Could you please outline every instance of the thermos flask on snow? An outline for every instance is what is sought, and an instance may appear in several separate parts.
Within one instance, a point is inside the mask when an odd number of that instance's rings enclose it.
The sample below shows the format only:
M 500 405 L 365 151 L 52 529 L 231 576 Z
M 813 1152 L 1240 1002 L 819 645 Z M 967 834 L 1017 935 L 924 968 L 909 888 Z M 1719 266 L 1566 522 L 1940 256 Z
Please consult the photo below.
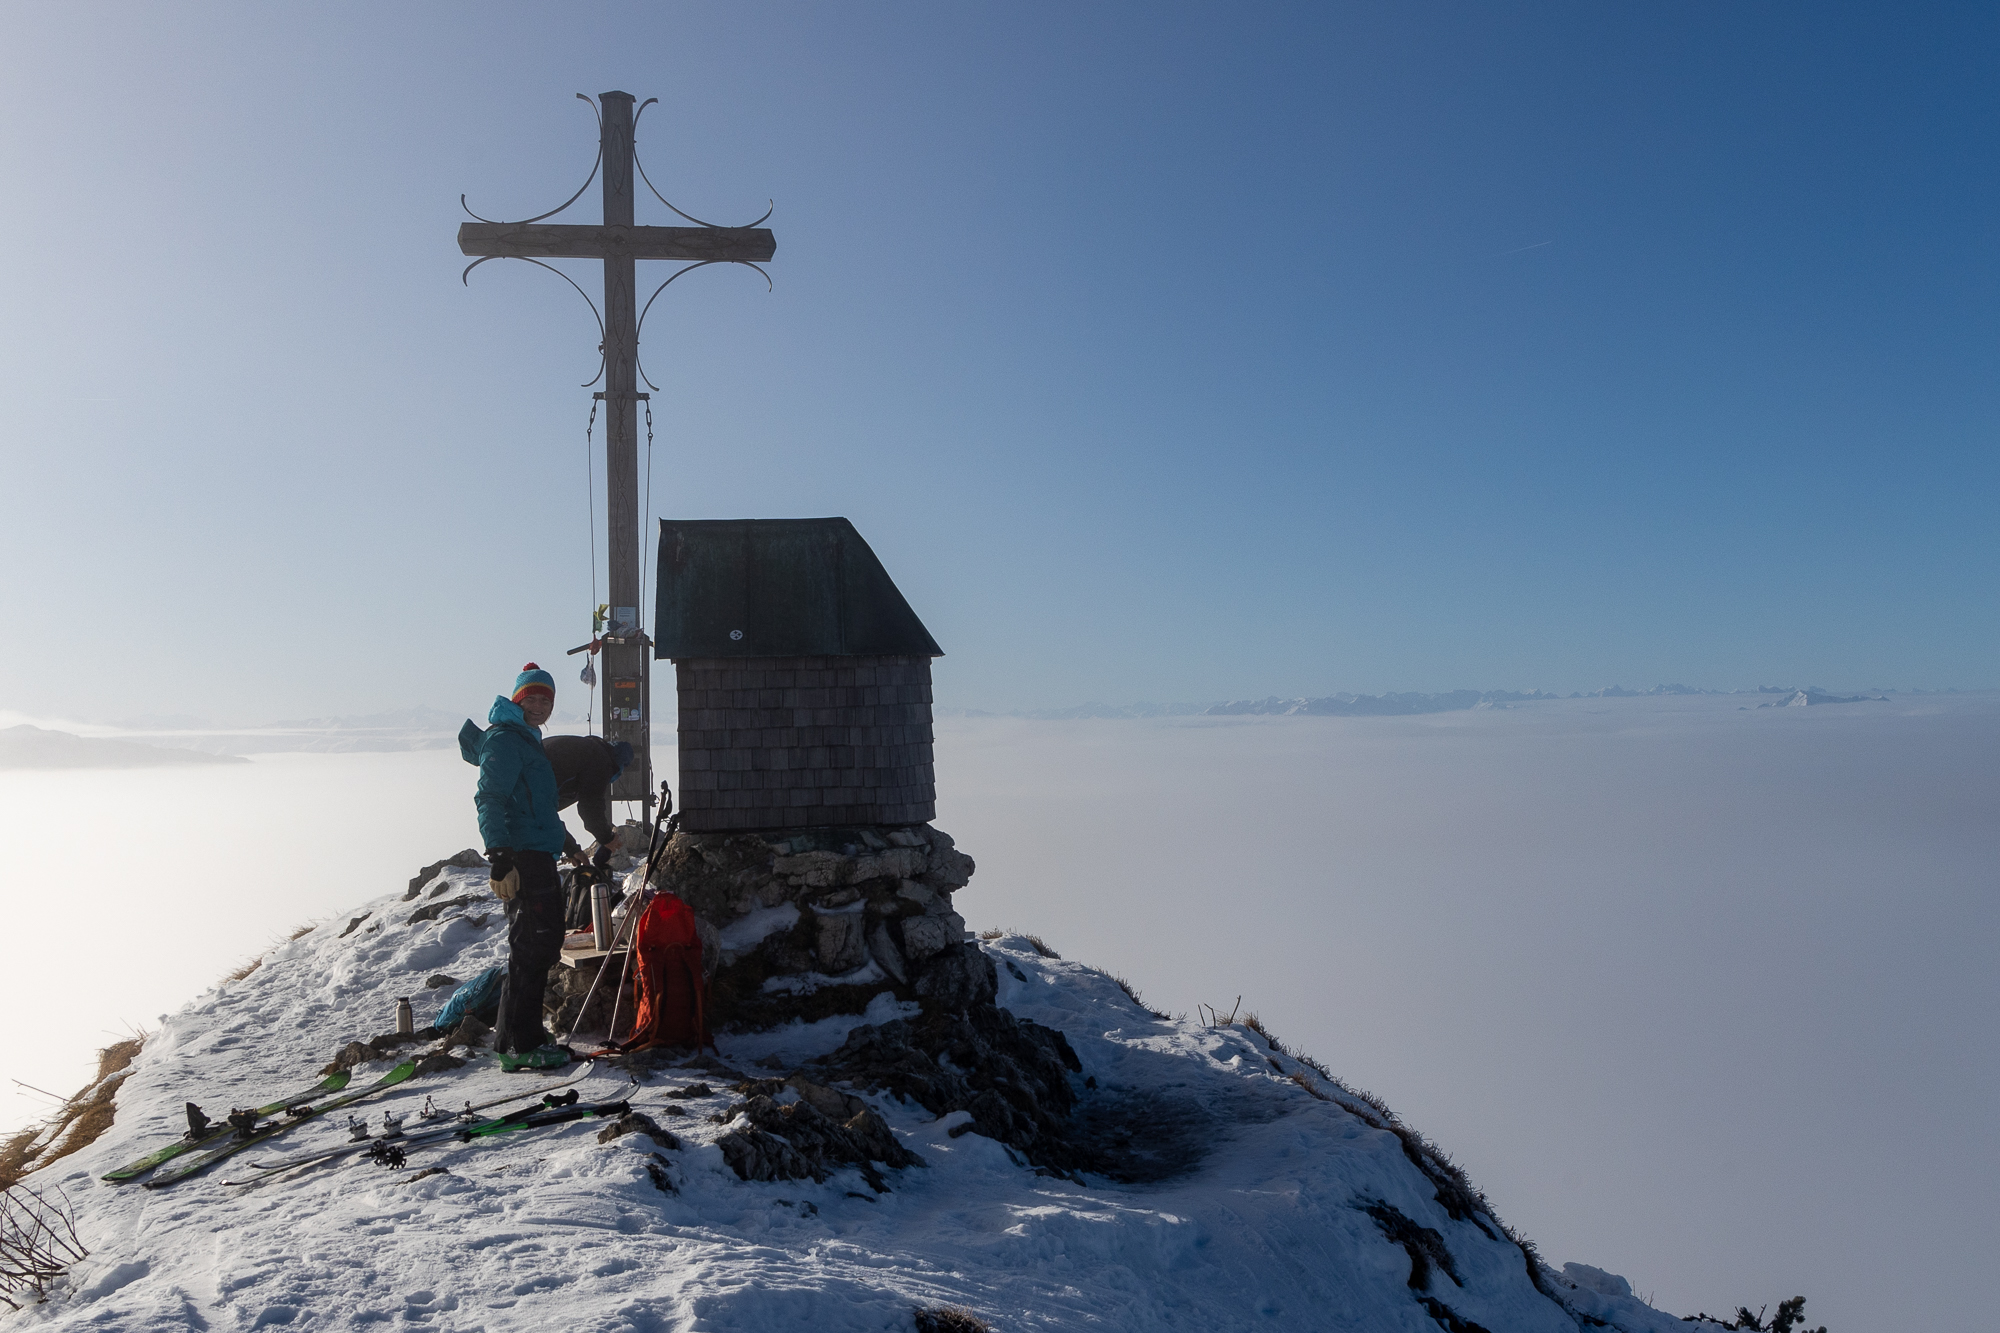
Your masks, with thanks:
M 595 947 L 599 950 L 610 950 L 613 938 L 613 925 L 611 917 L 610 884 L 601 882 L 593 885 L 591 904 Z
M 396 1005 L 395 1016 L 395 1031 L 399 1034 L 411 1034 L 414 1030 L 414 1021 L 413 1010 L 408 998 L 399 998 Z

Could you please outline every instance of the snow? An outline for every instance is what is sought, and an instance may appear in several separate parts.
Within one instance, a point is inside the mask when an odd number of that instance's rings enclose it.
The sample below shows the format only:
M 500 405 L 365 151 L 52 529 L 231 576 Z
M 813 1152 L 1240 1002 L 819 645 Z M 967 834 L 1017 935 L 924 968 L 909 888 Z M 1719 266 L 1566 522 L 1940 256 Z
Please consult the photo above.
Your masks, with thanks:
M 788 902 L 777 906 L 754 910 L 723 928 L 719 933 L 721 949 L 730 954 L 738 954 L 754 948 L 769 935 L 792 928 L 800 917 L 796 904 Z
M 421 986 L 436 971 L 467 978 L 500 958 L 506 931 L 498 904 L 478 901 L 418 924 L 398 891 L 274 949 L 249 977 L 213 989 L 162 1023 L 119 1090 L 117 1124 L 95 1144 L 32 1178 L 67 1191 L 92 1254 L 45 1304 L 0 1317 L 0 1328 L 155 1330 L 341 1329 L 396 1324 L 440 1330 L 865 1330 L 908 1329 L 916 1306 L 963 1305 L 1007 1330 L 1315 1328 L 1428 1333 L 1440 1326 L 1407 1286 L 1411 1260 L 1360 1207 L 1381 1201 L 1441 1235 L 1463 1285 L 1438 1272 L 1426 1295 L 1494 1333 L 1572 1333 L 1576 1319 L 1530 1283 L 1522 1252 L 1490 1221 L 1451 1220 L 1397 1138 L 1347 1108 L 1342 1090 L 1322 1084 L 1250 1030 L 1153 1018 L 1096 969 L 1043 955 L 1019 936 L 988 940 L 1005 1008 L 1066 1033 L 1090 1079 L 1079 1114 L 1113 1118 L 1138 1108 L 1162 1152 L 1198 1156 L 1198 1165 L 1145 1186 L 1042 1176 L 997 1141 L 951 1131 L 968 1120 L 877 1096 L 869 1100 L 926 1165 L 888 1173 L 891 1193 L 875 1196 L 852 1168 L 825 1181 L 739 1181 L 713 1142 L 728 1126 L 709 1120 L 737 1100 L 715 1073 L 688 1066 L 641 1085 L 603 1064 L 578 1086 L 585 1101 L 627 1098 L 685 1141 L 673 1152 L 636 1133 L 600 1145 L 593 1121 L 416 1153 L 402 1173 L 351 1160 L 234 1187 L 252 1173 L 240 1157 L 162 1192 L 96 1178 L 175 1135 L 190 1098 L 212 1112 L 300 1083 L 346 1042 L 389 1030 L 396 996 L 412 995 L 423 1023 L 448 993 Z M 797 1062 L 834 1049 L 855 1026 L 911 1013 L 885 993 L 866 1014 L 719 1040 L 730 1066 Z M 1543 1278 L 1578 1310 L 1632 1333 L 1667 1333 L 1684 1325 L 1632 1298 L 1622 1279 L 1579 1265 Z M 481 1056 L 461 1069 L 418 1080 L 356 1109 L 410 1113 L 429 1095 L 448 1106 L 528 1087 Z M 343 1141 L 338 1114 L 245 1156 L 268 1160 Z M 675 1102 L 664 1094 L 703 1080 L 715 1095 Z M 356 1070 L 357 1083 L 390 1067 L 385 1060 Z M 661 1157 L 674 1193 L 653 1183 Z

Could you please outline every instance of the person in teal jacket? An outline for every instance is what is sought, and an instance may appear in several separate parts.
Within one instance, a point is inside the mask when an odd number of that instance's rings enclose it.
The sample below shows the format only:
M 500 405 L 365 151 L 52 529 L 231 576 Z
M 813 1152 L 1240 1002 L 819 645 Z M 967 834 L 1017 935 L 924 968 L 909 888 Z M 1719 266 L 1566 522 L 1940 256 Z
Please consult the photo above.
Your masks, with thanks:
M 506 903 L 509 949 L 494 1035 L 494 1048 L 507 1070 L 561 1067 L 574 1057 L 568 1047 L 554 1044 L 541 1021 L 548 970 L 558 962 L 564 931 L 564 905 L 555 860 L 563 852 L 567 831 L 558 813 L 557 780 L 543 749 L 540 729 L 554 709 L 554 681 L 532 661 L 518 675 L 512 697 L 496 697 L 484 731 L 468 720 L 459 735 L 462 756 L 480 769 L 474 801 L 494 892 Z

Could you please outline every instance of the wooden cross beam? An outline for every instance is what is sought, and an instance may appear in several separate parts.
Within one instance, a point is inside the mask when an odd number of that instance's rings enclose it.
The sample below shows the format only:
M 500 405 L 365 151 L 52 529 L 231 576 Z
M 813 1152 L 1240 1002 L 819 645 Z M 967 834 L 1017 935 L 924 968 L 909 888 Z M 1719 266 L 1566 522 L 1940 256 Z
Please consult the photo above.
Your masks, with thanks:
M 612 791 L 616 799 L 645 801 L 650 815 L 654 784 L 650 759 L 649 642 L 640 629 L 644 609 L 639 605 L 643 548 L 639 511 L 637 435 L 638 375 L 635 262 L 642 259 L 761 263 L 774 257 L 775 239 L 770 229 L 634 225 L 634 97 L 616 90 L 600 95 L 603 219 L 601 225 L 472 222 L 460 225 L 457 239 L 464 255 L 480 258 L 597 259 L 604 265 L 604 402 L 606 422 L 607 518 L 611 622 L 605 636 L 601 674 L 603 733 L 608 739 L 629 741 L 636 753 Z
M 463 254 L 482 257 L 636 259 L 767 262 L 774 256 L 775 238 L 770 229 L 648 226 L 462 223 L 457 237 Z

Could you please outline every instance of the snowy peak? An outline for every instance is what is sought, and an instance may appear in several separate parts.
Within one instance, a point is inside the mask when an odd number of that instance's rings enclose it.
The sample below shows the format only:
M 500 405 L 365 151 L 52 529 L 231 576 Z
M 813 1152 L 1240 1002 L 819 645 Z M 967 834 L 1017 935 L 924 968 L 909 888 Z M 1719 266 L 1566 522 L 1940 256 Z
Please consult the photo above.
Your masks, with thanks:
M 343 1145 L 345 1126 L 309 1118 L 272 1145 L 160 1191 L 97 1177 L 180 1134 L 188 1100 L 215 1112 L 302 1085 L 343 1045 L 387 1028 L 398 997 L 409 996 L 428 1025 L 448 990 L 424 988 L 432 976 L 471 977 L 501 957 L 506 925 L 477 868 L 447 867 L 437 913 L 390 893 L 273 950 L 256 969 L 164 1020 L 117 1089 L 117 1123 L 96 1142 L 33 1177 L 68 1192 L 91 1256 L 16 1325 L 134 1329 L 342 1329 L 389 1322 L 452 1330 L 813 1328 L 833 1332 L 909 1328 L 917 1308 L 962 1306 L 1002 1328 L 1463 1330 L 1571 1332 L 1586 1320 L 1651 1333 L 1682 1327 L 1594 1269 L 1555 1274 L 1511 1238 L 1476 1191 L 1420 1136 L 1250 1028 L 1164 1019 L 1140 1007 L 1111 976 L 1009 935 L 970 946 L 992 968 L 993 1002 L 1006 1021 L 1055 1033 L 1073 1056 L 1067 1133 L 1125 1178 L 1044 1164 L 977 1129 L 987 1111 L 934 1114 L 856 1056 L 894 1041 L 897 1027 L 956 1020 L 884 994 L 867 1011 L 720 1037 L 719 1058 L 601 1061 L 574 1088 L 585 1103 L 625 1099 L 646 1120 L 619 1134 L 594 1119 L 424 1147 L 394 1171 L 352 1156 L 265 1176 L 251 1162 Z M 418 1129 L 425 1100 L 444 1109 L 522 1089 L 479 1048 L 456 1045 L 459 1064 L 356 1105 L 373 1126 L 391 1112 Z M 743 1144 L 800 1123 L 846 1126 L 850 1161 L 824 1156 L 816 1173 L 745 1170 Z M 354 1067 L 354 1087 L 391 1069 L 395 1053 Z M 941 1048 L 940 1069 L 978 1059 L 969 1045 Z

